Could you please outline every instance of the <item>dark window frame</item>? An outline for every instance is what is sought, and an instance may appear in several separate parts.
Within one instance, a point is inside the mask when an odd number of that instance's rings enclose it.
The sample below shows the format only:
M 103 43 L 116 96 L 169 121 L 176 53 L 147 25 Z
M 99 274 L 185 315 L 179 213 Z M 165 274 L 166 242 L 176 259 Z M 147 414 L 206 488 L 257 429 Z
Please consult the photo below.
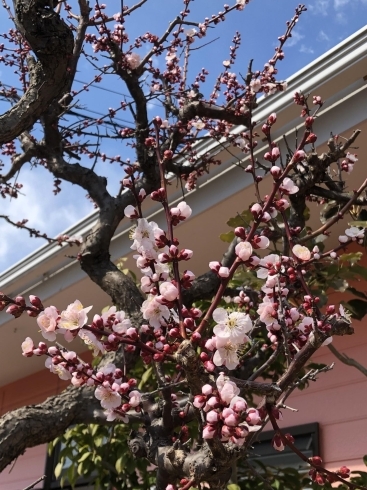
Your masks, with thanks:
M 271 444 L 272 439 L 275 433 L 273 429 L 269 431 L 261 432 L 256 439 L 256 441 L 253 445 L 253 450 L 249 451 L 248 458 L 249 462 L 259 459 L 267 465 L 277 467 L 293 467 L 308 468 L 308 465 L 303 461 L 289 448 L 285 447 L 284 451 L 279 452 L 274 449 Z M 320 446 L 319 425 L 317 422 L 282 428 L 281 429 L 284 434 L 289 433 L 295 438 L 295 446 L 307 457 L 320 455 Z

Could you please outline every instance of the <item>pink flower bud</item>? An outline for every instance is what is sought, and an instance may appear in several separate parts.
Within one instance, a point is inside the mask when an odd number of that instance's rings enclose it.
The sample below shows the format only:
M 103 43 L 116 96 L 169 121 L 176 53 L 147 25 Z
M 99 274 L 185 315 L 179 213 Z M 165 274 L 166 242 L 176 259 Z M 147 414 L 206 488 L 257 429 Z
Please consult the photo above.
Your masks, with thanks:
M 139 337 L 138 333 L 137 332 L 136 328 L 132 327 L 131 327 L 127 329 L 126 334 L 127 335 L 133 339 L 133 340 L 137 340 Z
M 218 275 L 221 277 L 225 278 L 228 277 L 230 272 L 229 273 L 229 268 L 227 267 L 220 267 L 219 272 L 218 270 Z
M 212 410 L 206 414 L 206 419 L 208 423 L 212 424 L 216 424 L 219 420 L 219 415 L 216 411 Z
M 236 245 L 235 250 L 236 254 L 243 262 L 248 261 L 252 254 L 252 247 L 250 243 L 248 242 L 240 242 L 240 243 Z
M 163 297 L 168 301 L 173 301 L 177 298 L 179 293 L 177 288 L 170 282 L 163 282 L 160 286 L 160 292 Z
M 139 217 L 139 215 L 137 211 L 132 205 L 129 205 L 125 208 L 124 213 L 126 217 L 131 219 L 135 219 Z
M 203 431 L 202 435 L 203 439 L 211 439 L 214 437 L 215 431 L 215 427 L 214 427 L 210 425 L 206 425 L 203 430 Z
M 215 366 L 212 361 L 208 360 L 203 363 L 205 368 L 208 372 L 213 372 L 215 370 Z
M 275 179 L 279 178 L 280 174 L 281 176 L 282 171 L 279 167 L 275 166 L 273 166 L 272 168 L 271 166 L 270 172 L 271 174 L 274 178 Z
M 306 155 L 304 151 L 303 150 L 299 150 L 295 152 L 293 156 L 293 161 L 296 162 L 302 161 L 305 157 Z
M 210 395 L 213 391 L 213 389 L 211 385 L 207 384 L 205 384 L 202 388 L 202 393 L 205 395 Z
M 39 297 L 32 295 L 29 296 L 30 303 L 34 306 L 39 309 L 43 309 L 43 306 L 41 301 Z
M 195 395 L 193 403 L 194 407 L 198 408 L 202 408 L 205 404 L 206 400 L 206 397 L 201 395 Z

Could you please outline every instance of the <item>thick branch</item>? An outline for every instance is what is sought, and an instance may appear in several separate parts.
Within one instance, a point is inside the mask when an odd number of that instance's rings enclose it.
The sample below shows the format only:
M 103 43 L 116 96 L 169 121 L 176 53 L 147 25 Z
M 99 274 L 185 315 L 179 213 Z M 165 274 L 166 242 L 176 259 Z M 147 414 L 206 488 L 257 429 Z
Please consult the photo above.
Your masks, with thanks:
M 70 29 L 60 18 L 58 14 L 51 9 L 45 8 L 42 0 L 14 0 L 14 5 L 17 27 L 30 45 L 37 57 L 37 62 L 31 55 L 27 58 L 30 80 L 29 88 L 22 98 L 8 111 L 0 117 L 0 144 L 11 141 L 24 131 L 30 128 L 54 99 L 62 95 L 69 78 L 68 65 L 73 48 L 73 37 Z

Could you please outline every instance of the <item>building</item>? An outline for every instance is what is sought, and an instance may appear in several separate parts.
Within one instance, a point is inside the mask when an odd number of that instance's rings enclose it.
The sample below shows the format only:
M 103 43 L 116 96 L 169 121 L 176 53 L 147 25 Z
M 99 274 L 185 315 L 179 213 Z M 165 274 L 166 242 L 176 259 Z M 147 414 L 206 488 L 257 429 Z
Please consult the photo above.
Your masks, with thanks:
M 362 129 L 362 136 L 367 134 L 367 28 L 363 28 L 288 79 L 288 91 L 264 100 L 257 111 L 256 120 L 263 121 L 271 112 L 276 112 L 278 117 L 274 135 L 281 147 L 283 135 L 292 133 L 296 127 L 302 127 L 298 109 L 292 102 L 294 92 L 300 90 L 320 95 L 326 102 L 321 111 L 322 125 L 315 127 L 320 145 L 328 140 L 330 133 L 348 135 L 356 128 Z M 352 469 L 363 468 L 362 458 L 367 452 L 367 442 L 359 435 L 367 433 L 367 379 L 358 371 L 337 362 L 333 371 L 324 375 L 306 391 L 294 392 L 289 401 L 290 405 L 300 409 L 298 413 L 287 411 L 284 415 L 283 427 L 315 423 L 319 424 L 320 453 L 328 468 L 333 469 L 345 464 Z M 226 245 L 218 239 L 219 234 L 227 231 L 225 223 L 231 217 L 247 208 L 254 198 L 249 176 L 234 164 L 237 158 L 215 143 L 203 144 L 202 151 L 210 149 L 224 162 L 200 181 L 198 189 L 187 196 L 187 201 L 193 209 L 193 217 L 177 229 L 177 235 L 183 246 L 194 248 L 195 253 L 189 267 L 198 274 L 207 270 L 208 246 L 210 246 L 210 260 L 219 260 Z M 111 300 L 92 283 L 81 270 L 77 261 L 66 257 L 69 249 L 48 243 L 3 273 L 0 279 L 0 289 L 9 295 L 24 294 L 37 294 L 46 305 L 54 304 L 62 309 L 77 298 L 86 305 L 94 305 L 93 312 L 99 312 Z M 0 316 L 0 325 L 3 341 L 0 345 L 0 412 L 4 413 L 23 405 L 37 403 L 65 388 L 66 384 L 43 368 L 44 358 L 25 359 L 20 353 L 20 346 L 26 336 L 35 337 L 37 327 L 34 320 L 27 318 L 16 320 L 2 312 Z M 41 446 L 29 450 L 10 467 L 6 468 L 0 476 L 0 490 L 21 490 L 45 472 L 46 446 Z M 365 327 L 355 322 L 356 335 L 335 340 L 335 346 L 363 364 L 367 345 L 367 333 Z M 123 221 L 112 243 L 111 252 L 113 261 L 130 254 L 129 222 Z M 96 218 L 93 213 L 65 232 L 70 235 L 87 234 Z M 145 208 L 145 215 L 163 225 L 163 214 L 158 204 L 151 201 Z M 326 347 L 315 355 L 314 361 L 329 364 L 336 360 Z M 361 161 L 351 177 L 351 185 L 357 186 L 363 170 Z M 363 136 L 358 140 L 359 155 L 367 155 L 367 138 Z M 173 188 L 171 198 L 172 202 L 180 199 L 180 189 Z M 193 245 L 186 237 L 198 237 Z M 129 259 L 126 266 L 133 268 Z M 262 144 L 256 150 L 262 152 Z

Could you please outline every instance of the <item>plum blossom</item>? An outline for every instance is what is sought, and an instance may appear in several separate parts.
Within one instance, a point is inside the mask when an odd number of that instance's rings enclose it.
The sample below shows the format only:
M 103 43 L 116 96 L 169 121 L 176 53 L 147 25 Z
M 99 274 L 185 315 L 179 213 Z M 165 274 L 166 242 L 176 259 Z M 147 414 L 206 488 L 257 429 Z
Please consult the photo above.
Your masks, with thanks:
M 69 380 L 73 377 L 72 376 L 68 370 L 61 364 L 53 364 L 52 359 L 53 358 L 48 357 L 45 362 L 45 367 L 49 369 L 51 373 L 57 374 L 61 380 Z
M 304 317 L 297 327 L 302 333 L 309 333 L 310 330 L 313 330 L 314 326 L 314 319 L 311 317 Z
M 59 313 L 55 306 L 51 306 L 46 308 L 40 313 L 37 318 L 37 323 L 41 330 L 42 336 L 48 340 L 53 341 L 56 339 L 56 335 L 55 331 L 57 326 L 57 322 L 59 317 Z
M 361 229 L 353 226 L 351 227 L 345 231 L 346 236 L 352 239 L 353 241 L 363 239 L 364 237 L 364 229 Z
M 192 209 L 184 200 L 177 205 L 177 207 L 173 207 L 170 209 L 170 213 L 173 219 L 172 220 L 173 224 L 176 225 L 181 221 L 187 219 L 191 216 L 192 212 Z
M 141 394 L 139 391 L 135 390 L 134 390 L 129 393 L 129 403 L 131 406 L 132 407 L 137 407 L 141 402 Z
M 143 249 L 144 250 L 152 250 L 155 246 L 155 236 L 154 232 L 159 226 L 154 222 L 149 222 L 144 218 L 140 218 L 142 219 L 138 219 L 138 223 L 131 236 L 133 243 L 130 248 L 139 252 Z
M 243 10 L 244 9 L 246 4 L 246 0 L 236 0 L 236 4 L 237 4 L 239 10 Z
M 68 330 L 74 330 L 82 327 L 87 323 L 88 319 L 87 314 L 93 307 L 91 306 L 84 308 L 80 301 L 76 300 L 73 304 L 68 305 L 67 309 L 61 312 L 61 317 L 59 323 L 59 327 Z
M 290 195 L 288 194 L 293 194 L 297 193 L 299 189 L 290 178 L 287 177 L 286 176 L 280 186 L 280 190 L 285 194 Z
M 105 353 L 105 349 L 104 345 L 100 342 L 94 334 L 94 333 L 84 329 L 80 329 L 82 330 L 79 330 L 78 335 L 83 341 L 86 345 L 92 347 L 93 351 L 93 356 L 97 356 L 100 351 L 103 355 Z
M 155 296 L 149 295 L 142 305 L 141 310 L 143 314 L 143 318 L 149 321 L 149 323 L 153 328 L 157 329 L 166 324 L 166 320 L 170 317 L 170 311 L 167 306 L 160 304 L 157 300 Z
M 33 354 L 33 350 L 35 347 L 33 341 L 30 337 L 27 337 L 23 343 L 21 344 L 22 350 L 22 355 L 26 357 L 31 357 Z
M 112 326 L 112 330 L 117 333 L 121 335 L 121 334 L 125 334 L 127 330 L 131 327 L 131 323 L 130 319 L 126 318 L 125 317 L 125 312 L 123 311 L 117 311 L 115 315 L 115 320 Z
M 170 282 L 164 282 L 162 283 L 161 283 L 159 288 L 160 290 L 160 294 L 168 301 L 174 301 L 178 296 L 179 292 L 176 286 Z
M 214 328 L 214 334 L 221 339 L 227 339 L 238 344 L 248 341 L 248 337 L 246 335 L 252 328 L 252 323 L 248 314 L 237 312 L 228 313 L 224 308 L 216 308 L 213 313 L 213 319 L 217 324 Z
M 141 59 L 139 54 L 137 53 L 131 53 L 126 56 L 126 60 L 128 64 L 131 69 L 136 69 L 140 64 Z
M 306 247 L 299 244 L 296 244 L 292 249 L 293 254 L 298 258 L 303 261 L 307 261 L 311 259 L 311 251 Z
M 220 366 L 224 365 L 230 370 L 235 369 L 239 363 L 239 359 L 237 353 L 238 345 L 232 342 L 227 338 L 221 339 L 217 338 L 217 349 L 213 357 L 213 362 L 216 366 Z
M 267 256 L 266 256 L 262 259 L 261 259 L 259 263 L 262 267 L 260 267 L 257 271 L 257 277 L 262 279 L 266 279 L 268 277 L 269 271 L 272 268 L 276 267 L 280 262 L 280 256 L 276 254 L 271 254 Z
M 98 386 L 95 391 L 95 397 L 99 400 L 100 400 L 102 408 L 109 409 L 113 409 L 119 407 L 121 404 L 121 396 L 116 392 L 109 388 L 107 388 L 103 386 Z
M 123 414 L 112 409 L 108 409 L 104 411 L 105 417 L 106 415 L 106 420 L 111 422 L 115 420 L 120 420 L 124 422 L 124 423 L 128 423 L 129 421 L 129 419 L 127 415 L 123 415 Z
M 251 257 L 253 250 L 251 244 L 248 242 L 241 242 L 236 245 L 235 250 L 237 256 L 243 261 L 247 261 Z

